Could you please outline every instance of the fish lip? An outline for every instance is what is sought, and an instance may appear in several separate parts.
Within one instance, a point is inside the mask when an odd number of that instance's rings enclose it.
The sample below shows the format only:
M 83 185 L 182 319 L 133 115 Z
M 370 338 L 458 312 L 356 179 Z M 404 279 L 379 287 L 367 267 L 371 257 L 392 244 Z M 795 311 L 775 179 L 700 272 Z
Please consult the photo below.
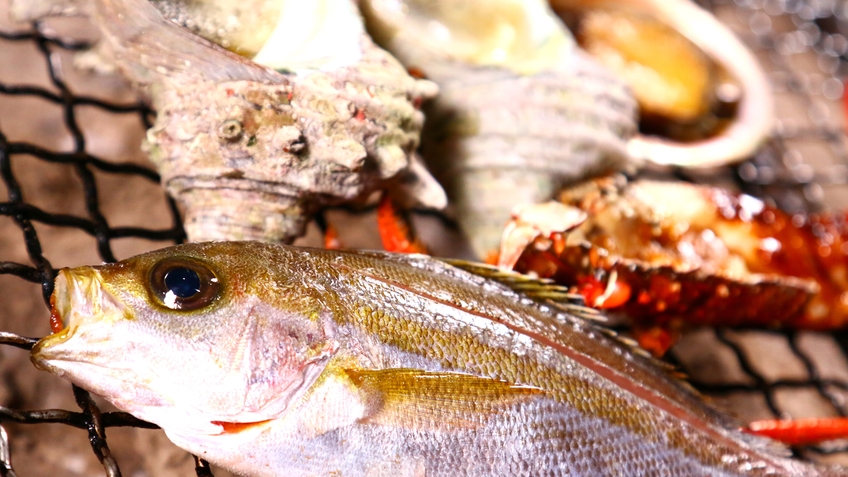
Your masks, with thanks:
M 50 345 L 44 343 L 51 336 L 43 338 L 36 343 L 31 350 L 30 355 L 30 360 L 37 369 L 54 373 L 55 374 L 61 374 L 55 371 L 59 369 L 49 363 L 48 359 L 44 357 L 44 348 Z
M 51 296 L 52 314 L 63 324 L 62 328 L 40 339 L 31 349 L 30 358 L 36 368 L 58 373 L 59 368 L 48 363 L 55 360 L 69 361 L 67 354 L 57 349 L 76 335 L 81 326 L 110 319 L 108 315 L 119 311 L 122 316 L 126 316 L 128 307 L 102 286 L 102 280 L 98 271 L 92 268 L 60 270 L 54 282 L 54 290 Z
M 40 339 L 33 347 L 30 352 L 31 361 L 39 369 L 51 371 L 54 367 L 46 364 L 46 360 L 43 356 L 45 349 L 65 342 L 73 333 L 69 319 L 70 299 L 68 289 L 68 284 L 67 269 L 62 269 L 58 273 L 54 281 L 54 287 L 53 292 L 50 298 L 51 308 L 51 314 L 62 323 L 62 328 Z

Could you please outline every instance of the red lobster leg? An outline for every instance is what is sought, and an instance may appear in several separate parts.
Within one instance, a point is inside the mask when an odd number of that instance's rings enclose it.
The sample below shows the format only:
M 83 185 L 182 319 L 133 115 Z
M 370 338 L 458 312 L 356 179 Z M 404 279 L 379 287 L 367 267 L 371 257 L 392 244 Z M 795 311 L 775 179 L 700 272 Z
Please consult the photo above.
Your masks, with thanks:
M 326 228 L 324 232 L 324 248 L 331 250 L 340 250 L 344 248 L 339 238 L 337 229 L 331 224 L 327 224 Z
M 672 330 L 670 327 L 661 325 L 650 327 L 634 327 L 631 331 L 634 337 L 642 348 L 648 351 L 655 357 L 660 358 L 676 343 L 680 336 L 680 332 Z
M 415 238 L 410 221 L 406 216 L 396 209 L 391 199 L 387 194 L 383 194 L 377 210 L 377 219 L 380 236 L 384 249 L 391 252 L 406 253 L 428 253 L 426 248 Z
M 752 434 L 771 438 L 792 446 L 810 445 L 829 440 L 848 438 L 848 418 L 837 417 L 835 418 L 815 418 L 791 420 L 764 420 L 751 422 L 743 431 Z
M 613 277 L 606 284 L 592 276 L 585 276 L 578 279 L 578 293 L 582 295 L 586 301 L 586 305 L 600 309 L 613 309 L 621 306 L 628 302 L 632 294 L 632 289 L 628 284 Z

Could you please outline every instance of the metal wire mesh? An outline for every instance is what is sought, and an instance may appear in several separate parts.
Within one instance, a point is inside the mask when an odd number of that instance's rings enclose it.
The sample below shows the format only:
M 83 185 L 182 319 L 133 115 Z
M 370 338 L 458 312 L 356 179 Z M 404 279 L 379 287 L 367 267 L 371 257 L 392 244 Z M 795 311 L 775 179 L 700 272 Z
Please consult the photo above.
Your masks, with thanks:
M 73 144 L 69 152 L 55 152 L 34 144 L 12 141 L 0 130 L 0 174 L 7 190 L 8 200 L 0 204 L 0 215 L 11 217 L 21 230 L 31 266 L 8 261 L 0 262 L 0 274 L 11 274 L 39 285 L 47 305 L 53 286 L 54 268 L 45 256 L 34 222 L 56 226 L 77 228 L 94 237 L 99 255 L 105 263 L 116 261 L 111 241 L 125 237 L 137 237 L 166 242 L 179 242 L 185 239 L 179 214 L 173 202 L 169 201 L 173 226 L 163 231 L 141 227 L 110 227 L 101 209 L 95 172 L 139 176 L 155 183 L 159 183 L 159 176 L 151 169 L 130 163 L 117 163 L 104 160 L 86 152 L 86 140 L 77 117 L 78 107 L 92 106 L 114 114 L 136 114 L 145 128 L 150 127 L 149 110 L 138 104 L 122 105 L 74 94 L 63 79 L 60 60 L 56 53 L 56 49 L 76 51 L 86 48 L 87 44 L 61 38 L 51 33 L 37 22 L 30 31 L 0 32 L 0 38 L 12 42 L 33 42 L 45 61 L 50 81 L 58 93 L 37 86 L 0 84 L 0 94 L 12 96 L 35 96 L 61 106 L 65 125 L 72 136 Z M 107 444 L 105 428 L 119 426 L 157 428 L 125 413 L 117 412 L 102 413 L 86 391 L 74 386 L 72 395 L 82 412 L 55 410 L 22 412 L 0 407 L 0 420 L 22 423 L 60 423 L 87 430 L 91 448 L 109 476 L 121 476 L 119 468 Z M 28 202 L 13 170 L 13 164 L 20 155 L 28 155 L 52 164 L 71 164 L 83 189 L 86 215 L 82 216 L 46 211 Z M 14 476 L 6 433 L 4 429 L 0 434 L 1 475 Z M 4 332 L 0 337 L 1 343 L 28 349 L 36 341 Z M 196 466 L 198 475 L 212 475 L 206 464 L 199 461 Z
M 18 98 L 36 99 L 60 109 L 61 125 L 69 139 L 59 146 L 35 133 L 36 141 L 14 139 L 8 131 L 26 128 L 41 131 L 45 126 L 32 117 L 19 118 L 14 110 L 0 109 L 0 178 L 8 200 L 0 203 L 0 218 L 10 221 L 7 228 L 0 222 L 0 276 L 26 282 L 48 303 L 56 264 L 82 264 L 91 257 L 79 251 L 91 243 L 68 250 L 53 245 L 57 229 L 78 231 L 93 239 L 93 248 L 102 261 L 113 261 L 134 248 L 121 245 L 123 239 L 145 239 L 148 248 L 184 240 L 177 207 L 163 196 L 159 212 L 167 215 L 165 227 L 149 227 L 151 210 L 136 210 L 135 225 L 117 225 L 125 220 L 111 217 L 107 209 L 114 208 L 115 178 L 130 185 L 159 183 L 157 174 L 138 160 L 118 160 L 120 153 L 105 157 L 91 152 L 99 131 L 86 128 L 90 110 L 96 110 L 117 121 L 133 117 L 137 131 L 150 126 L 150 111 L 134 101 L 116 102 L 80 93 L 65 77 L 71 73 L 61 65 L 68 53 L 83 50 L 87 44 L 63 37 L 42 23 L 27 29 L 0 30 L 0 53 L 8 45 L 30 45 L 32 57 L 44 64 L 47 79 L 41 84 L 28 78 L 6 81 L 2 73 L 16 68 L 9 58 L 0 55 L 0 102 Z M 714 1 L 705 4 L 755 48 L 777 89 L 779 122 L 774 139 L 753 159 L 738 166 L 705 172 L 661 170 L 652 173 L 698 182 L 728 185 L 770 200 L 791 212 L 848 207 L 848 156 L 841 107 L 848 49 L 848 13 L 844 2 L 776 0 L 740 0 L 734 3 Z M 762 331 L 701 330 L 687 335 L 670 358 L 690 374 L 695 385 L 744 419 L 848 414 L 845 401 L 848 391 L 848 332 L 832 335 Z M 0 422 L 45 425 L 53 422 L 85 430 L 93 452 L 109 476 L 121 475 L 116 460 L 107 444 L 105 428 L 128 426 L 148 428 L 156 427 L 119 412 L 101 412 L 98 404 L 84 390 L 73 388 L 73 400 L 81 411 L 57 409 L 24 412 L 11 410 L 30 405 L 13 393 L 0 409 Z M 34 189 L 26 181 L 55 169 L 74 176 L 57 182 L 81 197 L 79 205 L 39 201 L 49 189 Z M 15 476 L 11 460 L 17 451 L 14 427 L 11 440 L 0 426 L 0 476 Z M 828 460 L 832 453 L 847 463 L 848 443 L 838 442 L 825 446 L 798 450 L 798 456 Z M 28 350 L 35 340 L 0 331 L 0 343 Z M 14 298 L 2 295 L 6 281 L 0 282 L 0 307 L 9 319 L 25 320 L 15 313 Z M 213 475 L 207 463 L 195 458 L 194 466 L 197 476 Z M 47 311 L 34 317 L 42 326 L 19 328 L 46 331 Z M 8 378 L 8 371 L 0 365 L 0 375 Z M 29 463 L 16 461 L 20 470 Z M 2 353 L 0 362 L 11 359 Z

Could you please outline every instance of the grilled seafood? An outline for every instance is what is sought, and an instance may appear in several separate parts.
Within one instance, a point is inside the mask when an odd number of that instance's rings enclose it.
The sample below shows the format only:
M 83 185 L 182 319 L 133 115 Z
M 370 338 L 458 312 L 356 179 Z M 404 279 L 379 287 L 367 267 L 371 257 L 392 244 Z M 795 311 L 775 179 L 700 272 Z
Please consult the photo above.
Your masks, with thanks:
M 550 198 L 562 184 L 608 171 L 637 167 L 644 160 L 665 164 L 709 167 L 748 157 L 770 133 L 773 107 L 769 85 L 753 57 L 731 33 L 706 12 L 684 0 L 669 2 L 638 0 L 622 2 L 552 0 L 552 6 L 572 23 L 587 49 L 604 63 L 604 67 L 574 45 L 572 37 L 541 0 L 462 1 L 364 0 L 360 3 L 370 34 L 409 68 L 439 83 L 442 94 L 426 108 L 427 120 L 422 138 L 422 153 L 451 196 L 460 225 L 480 257 L 496 249 L 499 234 L 514 204 L 535 203 Z M 626 79 L 641 103 L 643 117 L 671 116 L 676 123 L 720 123 L 715 134 L 695 132 L 708 138 L 682 143 L 636 133 L 633 99 L 623 85 Z M 737 114 L 730 122 L 715 119 L 716 98 L 731 90 L 739 91 Z M 610 28 L 611 23 L 624 23 L 627 28 Z M 624 39 L 623 32 L 636 32 Z
M 549 199 L 564 182 L 595 174 L 633 168 L 639 165 L 627 155 L 627 140 L 636 132 L 636 103 L 625 84 L 575 46 L 573 38 L 543 0 L 430 1 L 420 0 L 364 0 L 359 3 L 370 34 L 411 70 L 418 71 L 440 85 L 440 95 L 425 107 L 427 119 L 422 137 L 422 155 L 449 193 L 462 229 L 480 257 L 497 248 L 501 231 L 513 205 Z
M 34 346 L 31 357 L 36 366 L 63 376 L 138 416 L 161 426 L 172 441 L 194 454 L 246 476 L 383 475 L 411 476 L 652 475 L 789 476 L 846 475 L 844 470 L 812 466 L 777 454 L 778 448 L 736 430 L 734 424 L 704 404 L 693 391 L 671 376 L 668 369 L 602 328 L 549 304 L 540 304 L 502 284 L 424 256 L 335 252 L 253 242 L 186 244 L 146 254 L 115 264 L 60 271 L 53 296 L 56 331 Z M 513 274 L 492 275 L 530 291 L 532 283 Z M 479 265 L 459 264 L 486 274 Z M 535 290 L 550 297 L 552 290 Z
M 560 203 L 536 210 L 536 218 L 525 211 L 506 229 L 499 265 L 523 272 L 532 272 L 581 289 L 591 303 L 626 315 L 640 329 L 659 327 L 674 330 L 684 325 L 764 326 L 827 330 L 848 325 L 848 279 L 846 273 L 848 234 L 845 215 L 789 215 L 748 195 L 735 195 L 720 189 L 687 184 L 640 181 L 627 185 L 622 177 L 598 179 L 563 191 Z M 565 214 L 571 214 L 569 221 L 560 219 Z
M 190 240 L 253 239 L 288 242 L 299 236 L 317 207 L 363 198 L 376 189 L 389 186 L 404 200 L 438 208 L 445 204 L 444 192 L 414 155 L 424 118 L 416 104 L 437 92 L 434 83 L 411 78 L 396 60 L 373 44 L 364 31 L 360 17 L 350 0 L 239 2 L 246 12 L 255 6 L 263 15 L 246 16 L 226 40 L 229 48 L 246 53 L 258 49 L 256 57 L 269 63 L 266 68 L 221 48 L 168 21 L 147 0 L 19 0 L 12 7 L 18 19 L 33 19 L 44 15 L 81 13 L 90 16 L 102 33 L 102 42 L 123 74 L 147 92 L 157 113 L 156 123 L 147 133 L 145 146 L 162 177 L 163 184 L 184 208 L 185 227 Z M 174 2 L 178 6 L 196 6 L 215 20 L 215 2 Z M 282 16 L 299 8 L 315 18 Z M 306 38 L 294 39 L 292 25 L 301 26 Z M 275 15 L 281 20 L 273 29 L 266 21 Z

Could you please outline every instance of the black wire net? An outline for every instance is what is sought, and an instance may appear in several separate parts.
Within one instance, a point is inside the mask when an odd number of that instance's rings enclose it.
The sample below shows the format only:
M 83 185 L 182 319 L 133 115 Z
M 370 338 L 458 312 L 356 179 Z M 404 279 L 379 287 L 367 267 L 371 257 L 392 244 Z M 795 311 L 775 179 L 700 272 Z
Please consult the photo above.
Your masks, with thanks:
M 19 475 L 92 475 L 100 464 L 108 476 L 119 476 L 118 460 L 127 475 L 212 475 L 209 465 L 172 447 L 159 432 L 140 430 L 156 427 L 114 410 L 82 390 L 32 368 L 26 353 L 9 347 L 28 349 L 36 340 L 22 337 L 48 334 L 48 301 L 56 268 L 114 260 L 184 240 L 178 210 L 159 188 L 158 178 L 138 149 L 144 129 L 149 128 L 151 114 L 116 77 L 82 74 L 62 65 L 89 43 L 68 38 L 85 37 L 85 26 L 60 22 L 0 28 L 0 188 L 8 199 L 0 204 L 0 331 L 0 383 L 0 435 L 0 476 L 13 476 L 12 455 Z M 848 206 L 848 153 L 842 109 L 843 81 L 848 74 L 848 8 L 843 1 L 742 0 L 705 3 L 757 51 L 775 86 L 779 119 L 775 136 L 753 159 L 740 165 L 711 171 L 655 170 L 649 173 L 732 187 L 766 199 L 793 213 Z M 705 329 L 688 333 L 669 356 L 702 391 L 743 420 L 782 417 L 848 416 L 848 331 L 834 334 Z M 332 215 L 350 245 L 374 246 L 373 221 L 363 228 L 361 218 Z M 848 441 L 795 450 L 798 457 L 848 464 Z M 444 235 L 444 221 L 418 215 L 417 219 L 427 242 Z M 88 438 L 72 432 L 69 428 L 84 429 Z M 0 18 L 5 16 L 6 3 L 0 0 Z M 64 36 L 55 28 L 81 34 Z M 436 253 L 451 253 L 443 244 Z M 105 428 L 111 428 L 108 447 Z

